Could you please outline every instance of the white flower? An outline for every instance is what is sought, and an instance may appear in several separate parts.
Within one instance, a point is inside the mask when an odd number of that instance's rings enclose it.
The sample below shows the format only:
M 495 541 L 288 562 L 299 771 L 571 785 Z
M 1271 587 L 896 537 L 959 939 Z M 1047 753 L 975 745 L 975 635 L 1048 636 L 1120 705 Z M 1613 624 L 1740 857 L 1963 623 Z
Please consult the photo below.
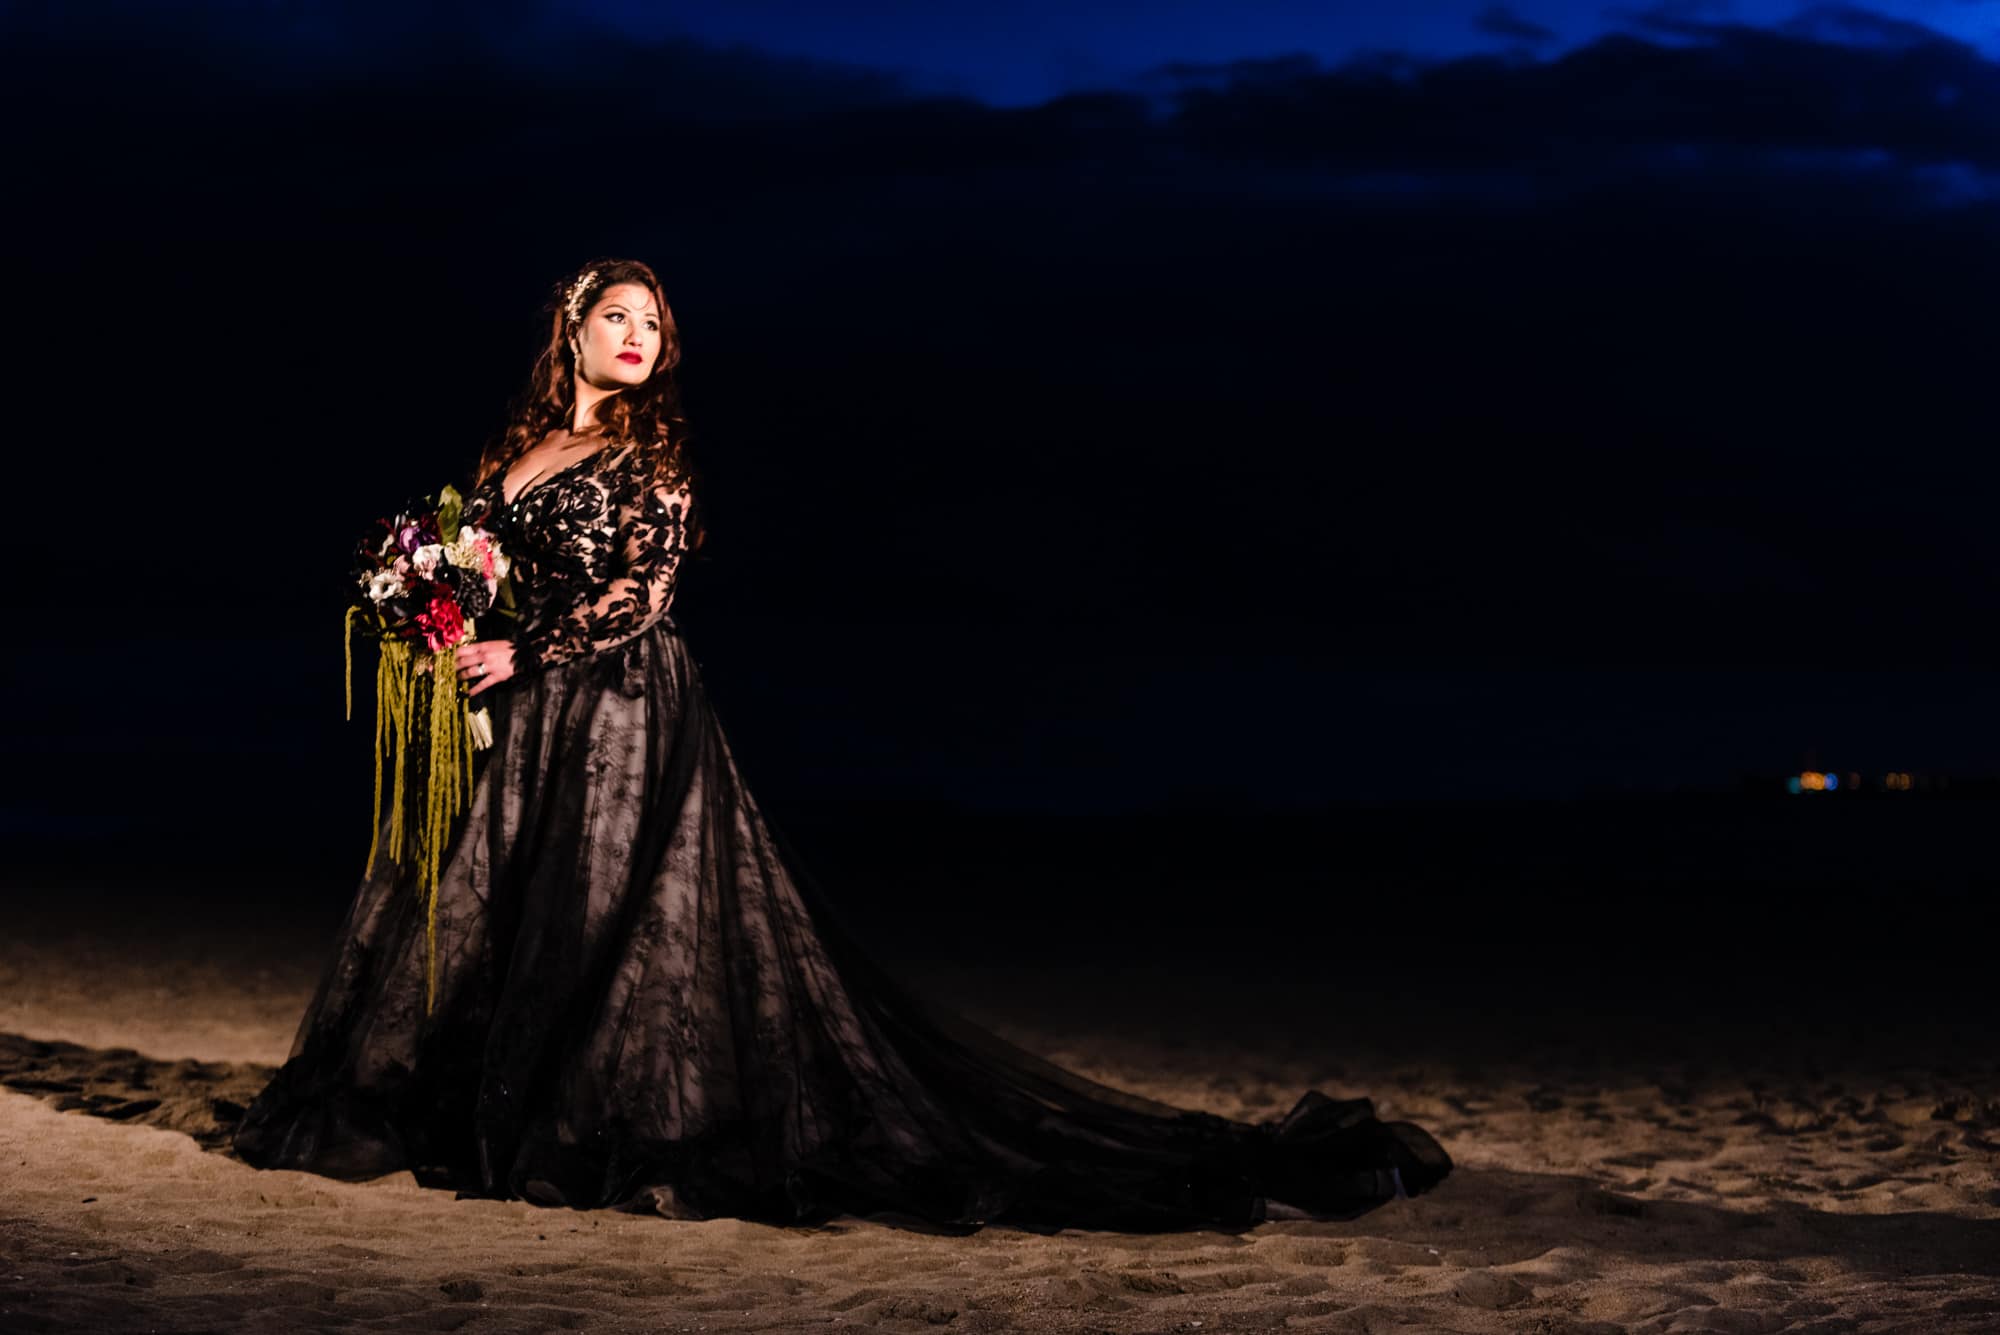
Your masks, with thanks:
M 370 599 L 377 604 L 404 591 L 404 584 L 401 574 L 392 569 L 378 572 L 367 581 L 367 592 Z
M 479 552 L 478 539 L 484 535 L 477 528 L 467 527 L 461 529 L 458 536 L 445 550 L 445 554 L 452 564 L 461 568 L 483 573 L 483 561 Z
M 420 576 L 427 579 L 431 578 L 440 560 L 445 559 L 445 548 L 439 544 L 429 544 L 419 547 L 411 556 L 412 564 Z
M 461 529 L 458 537 L 446 550 L 446 555 L 452 564 L 480 575 L 492 585 L 493 581 L 507 575 L 508 561 L 497 538 L 481 528 L 468 526 Z

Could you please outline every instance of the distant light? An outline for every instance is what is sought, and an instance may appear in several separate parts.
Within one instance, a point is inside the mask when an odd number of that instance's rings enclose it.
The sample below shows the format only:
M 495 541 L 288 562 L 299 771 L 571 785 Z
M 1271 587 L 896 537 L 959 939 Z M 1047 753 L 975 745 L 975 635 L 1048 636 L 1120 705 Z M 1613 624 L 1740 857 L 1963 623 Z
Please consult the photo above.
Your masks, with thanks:
M 1837 775 L 1833 773 L 1826 773 L 1823 779 L 1824 786 L 1827 791 L 1834 791 L 1838 789 L 1839 785 L 1839 779 Z
M 1789 776 L 1786 780 L 1786 788 L 1789 794 L 1799 794 L 1802 790 L 1801 780 L 1799 776 Z

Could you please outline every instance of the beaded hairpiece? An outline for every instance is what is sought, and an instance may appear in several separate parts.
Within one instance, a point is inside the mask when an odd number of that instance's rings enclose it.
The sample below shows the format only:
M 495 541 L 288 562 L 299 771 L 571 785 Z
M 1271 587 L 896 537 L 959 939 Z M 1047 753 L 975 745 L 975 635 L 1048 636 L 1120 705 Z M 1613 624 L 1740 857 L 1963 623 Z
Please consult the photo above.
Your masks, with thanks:
M 575 323 L 581 320 L 583 298 L 590 285 L 598 277 L 598 271 L 594 269 L 582 275 L 570 288 L 565 297 L 564 306 L 569 323 Z

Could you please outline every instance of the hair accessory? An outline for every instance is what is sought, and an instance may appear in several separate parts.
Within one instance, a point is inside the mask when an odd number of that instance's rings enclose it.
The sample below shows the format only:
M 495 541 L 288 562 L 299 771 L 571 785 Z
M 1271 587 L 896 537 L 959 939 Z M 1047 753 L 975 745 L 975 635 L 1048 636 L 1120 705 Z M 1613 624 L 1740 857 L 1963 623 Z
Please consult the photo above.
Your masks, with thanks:
M 565 295 L 564 305 L 568 321 L 572 323 L 580 322 L 583 298 L 590 285 L 598 276 L 598 270 L 592 269 L 578 278 Z

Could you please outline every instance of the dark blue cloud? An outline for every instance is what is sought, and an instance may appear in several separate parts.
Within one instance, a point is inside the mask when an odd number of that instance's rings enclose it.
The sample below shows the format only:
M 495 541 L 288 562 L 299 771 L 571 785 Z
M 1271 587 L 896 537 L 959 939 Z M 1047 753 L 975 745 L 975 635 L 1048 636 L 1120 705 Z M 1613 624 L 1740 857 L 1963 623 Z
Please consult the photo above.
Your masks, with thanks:
M 1481 33 L 1513 42 L 1537 45 L 1557 41 L 1557 33 L 1543 25 L 1527 20 L 1506 6 L 1490 5 L 1473 16 L 1474 27 Z
M 1515 187 L 1552 195 L 1642 176 L 1767 190 L 1771 179 L 1824 178 L 1848 181 L 1905 202 L 1957 202 L 1990 196 L 2000 164 L 2000 67 L 1971 47 L 1919 28 L 1845 10 L 1823 12 L 1777 31 L 1661 13 L 1631 16 L 1636 28 L 1670 31 L 1673 42 L 1616 34 L 1547 61 L 1360 59 L 1330 69 L 1303 58 L 1161 71 L 1172 127 L 1218 161 L 1285 164 L 1326 174 L 1407 180 L 1515 177 Z
M 1935 29 L 1920 23 L 1887 15 L 1876 10 L 1841 4 L 1820 4 L 1809 6 L 1794 17 L 1776 26 L 1776 30 L 1787 35 L 1816 41 L 1867 46 L 1886 50 L 1905 50 L 1928 47 L 1945 40 Z

